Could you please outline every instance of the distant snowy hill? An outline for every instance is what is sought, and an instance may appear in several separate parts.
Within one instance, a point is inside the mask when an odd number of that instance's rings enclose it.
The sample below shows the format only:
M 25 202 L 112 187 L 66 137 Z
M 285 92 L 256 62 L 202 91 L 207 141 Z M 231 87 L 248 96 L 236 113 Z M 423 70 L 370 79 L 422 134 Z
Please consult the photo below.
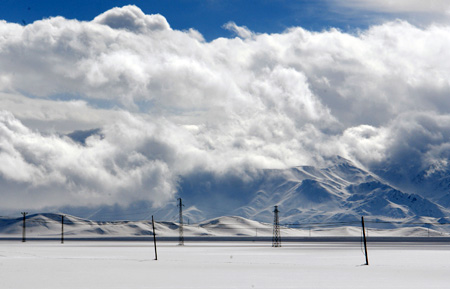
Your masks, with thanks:
M 41 214 L 33 214 L 26 217 L 26 236 L 29 238 L 60 238 L 62 229 L 66 238 L 132 237 L 145 237 L 153 234 L 153 230 L 151 221 L 113 221 L 109 222 L 88 220 L 69 215 L 65 215 L 63 220 L 59 214 L 47 213 Z M 255 236 L 271 236 L 272 232 L 272 224 L 258 222 L 235 216 L 233 217 L 222 217 L 209 220 L 196 224 L 184 224 L 184 232 L 185 236 Z M 23 218 L 10 218 L 0 217 L 0 237 L 13 237 L 18 238 L 22 237 Z M 179 236 L 179 224 L 173 222 L 157 221 L 155 225 L 156 234 L 163 237 L 175 237 Z M 284 236 L 295 235 L 292 229 L 284 228 Z
M 144 237 L 149 237 L 153 235 L 152 221 L 117 221 L 109 222 L 88 220 L 65 214 L 63 226 L 61 215 L 49 213 L 30 215 L 26 217 L 26 239 L 60 239 L 63 228 L 65 240 L 93 238 L 98 239 L 119 238 L 134 239 L 138 240 Z M 208 241 L 208 237 L 263 237 L 270 242 L 273 232 L 273 225 L 269 223 L 258 222 L 237 216 L 226 216 L 208 220 L 195 224 L 184 224 L 184 237 L 201 237 Z M 359 224 L 326 227 L 318 226 L 298 228 L 281 227 L 281 237 L 298 237 L 347 236 L 359 237 L 362 231 Z M 400 228 L 387 230 L 369 229 L 371 236 L 416 237 L 429 237 L 448 236 L 449 231 L 441 228 L 423 228 L 417 226 L 404 226 Z M 0 238 L 13 238 L 18 239 L 22 238 L 23 218 L 10 218 L 0 217 Z M 175 241 L 179 235 L 179 224 L 174 222 L 157 221 L 154 226 L 157 237 L 170 237 Z

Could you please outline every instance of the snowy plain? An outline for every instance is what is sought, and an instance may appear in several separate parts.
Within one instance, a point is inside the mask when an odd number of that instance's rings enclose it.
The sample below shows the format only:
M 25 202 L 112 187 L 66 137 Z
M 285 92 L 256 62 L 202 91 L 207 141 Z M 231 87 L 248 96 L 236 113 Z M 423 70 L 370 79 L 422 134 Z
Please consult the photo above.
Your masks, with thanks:
M 297 243 L 285 243 L 281 248 L 274 248 L 266 242 L 186 242 L 185 246 L 180 246 L 175 242 L 159 242 L 158 251 L 158 261 L 154 260 L 154 250 L 152 242 L 82 241 L 67 241 L 63 244 L 53 241 L 29 241 L 24 243 L 10 240 L 0 242 L 0 288 L 32 288 L 36 289 L 61 288 L 258 288 L 400 288 L 448 288 L 450 281 L 450 243 L 369 243 L 369 266 L 364 265 L 365 260 L 359 243 L 334 243 L 330 242 L 316 243 L 301 242 Z

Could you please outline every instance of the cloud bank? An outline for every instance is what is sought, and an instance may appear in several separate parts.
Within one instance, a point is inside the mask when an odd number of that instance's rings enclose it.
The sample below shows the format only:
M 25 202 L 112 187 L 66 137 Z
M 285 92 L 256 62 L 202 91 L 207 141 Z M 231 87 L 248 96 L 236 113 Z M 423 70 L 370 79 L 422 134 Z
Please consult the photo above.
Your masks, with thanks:
M 422 29 L 402 21 L 388 22 L 351 35 L 334 29 L 313 33 L 297 26 L 279 34 L 256 34 L 229 21 L 224 27 L 235 32 L 240 38 L 220 38 L 207 43 L 195 29 L 184 31 L 173 30 L 162 15 L 145 15 L 136 5 L 108 10 L 88 23 L 56 17 L 23 26 L 0 21 L 0 180 L 2 201 L 0 209 L 42 208 L 64 206 L 126 205 L 139 200 L 151 201 L 156 207 L 176 196 L 179 178 L 201 172 L 209 172 L 219 177 L 229 175 L 248 177 L 257 169 L 286 167 L 309 164 L 316 165 L 335 155 L 342 155 L 370 168 L 380 168 L 399 162 L 417 171 L 434 163 L 443 163 L 449 156 L 448 112 L 450 108 L 450 26 L 435 24 Z M 98 129 L 102 133 L 90 135 L 83 144 L 66 137 L 71 131 Z

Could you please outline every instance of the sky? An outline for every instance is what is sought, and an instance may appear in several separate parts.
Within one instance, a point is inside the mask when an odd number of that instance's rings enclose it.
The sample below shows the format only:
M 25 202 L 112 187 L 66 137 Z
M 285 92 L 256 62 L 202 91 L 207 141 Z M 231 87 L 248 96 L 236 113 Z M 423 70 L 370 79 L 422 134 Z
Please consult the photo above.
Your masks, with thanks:
M 119 7 L 130 4 L 137 5 L 145 14 L 161 14 L 167 19 L 173 29 L 186 30 L 194 28 L 200 32 L 206 39 L 211 40 L 223 36 L 227 37 L 231 35 L 222 26 L 232 20 L 242 26 L 247 26 L 253 31 L 265 33 L 281 32 L 291 26 L 300 26 L 310 29 L 316 29 L 321 30 L 327 27 L 351 28 L 365 26 L 371 21 L 355 15 L 347 8 L 341 8 L 327 1 L 289 1 L 251 0 L 245 1 L 229 0 L 225 1 L 201 0 L 137 1 L 90 1 L 84 0 L 63 2 L 59 1 L 22 1 L 8 0 L 3 2 L 4 8 L 1 12 L 1 18 L 11 22 L 24 24 L 50 17 L 61 16 L 70 19 L 89 21 L 105 11 L 115 7 Z
M 364 0 L 290 1 L 286 0 L 234 1 L 71 1 L 8 1 L 1 1 L 0 20 L 0 181 L 1 211 L 14 211 L 25 207 L 37 210 L 67 206 L 93 207 L 104 205 L 126 206 L 135 202 L 149 201 L 156 207 L 176 198 L 181 180 L 203 173 L 222 179 L 239 177 L 246 181 L 263 169 L 279 169 L 302 165 L 322 165 L 335 155 L 346 157 L 368 169 L 387 172 L 396 167 L 400 179 L 407 180 L 424 171 L 425 176 L 448 171 L 450 151 L 450 54 L 450 4 L 446 1 L 378 1 Z
M 349 31 L 367 28 L 371 25 L 398 18 L 405 19 L 415 24 L 428 23 L 437 19 L 442 20 L 448 7 L 447 1 L 437 0 L 428 1 L 412 0 L 391 1 L 355 0 L 249 0 L 244 1 L 236 0 L 219 1 L 215 0 L 169 0 L 165 1 L 145 0 L 130 1 L 124 0 L 85 0 L 69 1 L 47 0 L 43 1 L 27 0 L 22 1 L 12 0 L 2 0 L 0 11 L 0 18 L 10 22 L 25 24 L 46 18 L 58 16 L 85 21 L 89 21 L 109 9 L 132 4 L 137 6 L 146 14 L 162 14 L 174 29 L 180 30 L 197 29 L 208 41 L 220 37 L 229 37 L 230 33 L 222 26 L 231 20 L 241 26 L 245 26 L 255 32 L 264 33 L 280 33 L 290 27 L 300 27 L 310 30 L 319 31 L 333 27 Z

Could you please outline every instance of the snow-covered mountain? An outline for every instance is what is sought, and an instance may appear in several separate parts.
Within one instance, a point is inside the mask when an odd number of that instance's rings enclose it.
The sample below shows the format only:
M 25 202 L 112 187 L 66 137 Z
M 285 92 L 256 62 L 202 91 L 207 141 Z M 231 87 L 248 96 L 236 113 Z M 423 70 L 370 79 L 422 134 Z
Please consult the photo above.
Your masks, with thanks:
M 350 161 L 343 158 L 337 157 L 331 166 L 319 168 L 309 166 L 297 167 L 285 170 L 271 170 L 265 171 L 264 181 L 258 190 L 253 193 L 253 199 L 246 205 L 234 211 L 239 215 L 257 220 L 270 221 L 273 217 L 273 205 L 279 206 L 281 220 L 286 223 L 331 222 L 342 221 L 354 221 L 359 220 L 361 216 L 370 216 L 379 220 L 392 221 L 402 221 L 406 222 L 416 220 L 421 217 L 429 217 L 437 220 L 448 215 L 447 209 L 426 198 L 416 194 L 408 194 L 393 187 L 378 177 L 358 167 Z
M 272 223 L 274 206 L 278 206 L 281 224 L 298 224 L 344 222 L 358 222 L 362 215 L 382 222 L 407 223 L 434 222 L 447 223 L 449 214 L 446 203 L 450 203 L 448 192 L 450 169 L 448 174 L 444 172 L 430 169 L 417 178 L 416 182 L 423 188 L 438 186 L 439 190 L 437 194 L 415 193 L 393 186 L 386 180 L 341 157 L 334 157 L 326 167 L 302 166 L 286 169 L 259 170 L 244 178 L 237 176 L 224 176 L 218 177 L 207 173 L 181 178 L 179 196 L 184 200 L 183 214 L 185 223 L 195 223 L 223 216 L 241 216 L 252 220 Z M 156 219 L 171 222 L 178 222 L 178 209 L 176 199 L 162 208 L 152 208 L 150 204 L 142 202 L 126 208 L 118 206 L 102 207 L 95 210 L 84 208 L 67 208 L 62 210 L 66 213 L 96 220 L 149 220 L 153 214 Z M 431 180 L 440 180 L 439 184 Z
M 421 167 L 415 163 L 408 165 L 398 163 L 393 165 L 383 166 L 374 169 L 375 173 L 404 191 L 416 193 L 446 208 L 450 208 L 450 164 L 448 161 L 440 160 L 423 167 Z

